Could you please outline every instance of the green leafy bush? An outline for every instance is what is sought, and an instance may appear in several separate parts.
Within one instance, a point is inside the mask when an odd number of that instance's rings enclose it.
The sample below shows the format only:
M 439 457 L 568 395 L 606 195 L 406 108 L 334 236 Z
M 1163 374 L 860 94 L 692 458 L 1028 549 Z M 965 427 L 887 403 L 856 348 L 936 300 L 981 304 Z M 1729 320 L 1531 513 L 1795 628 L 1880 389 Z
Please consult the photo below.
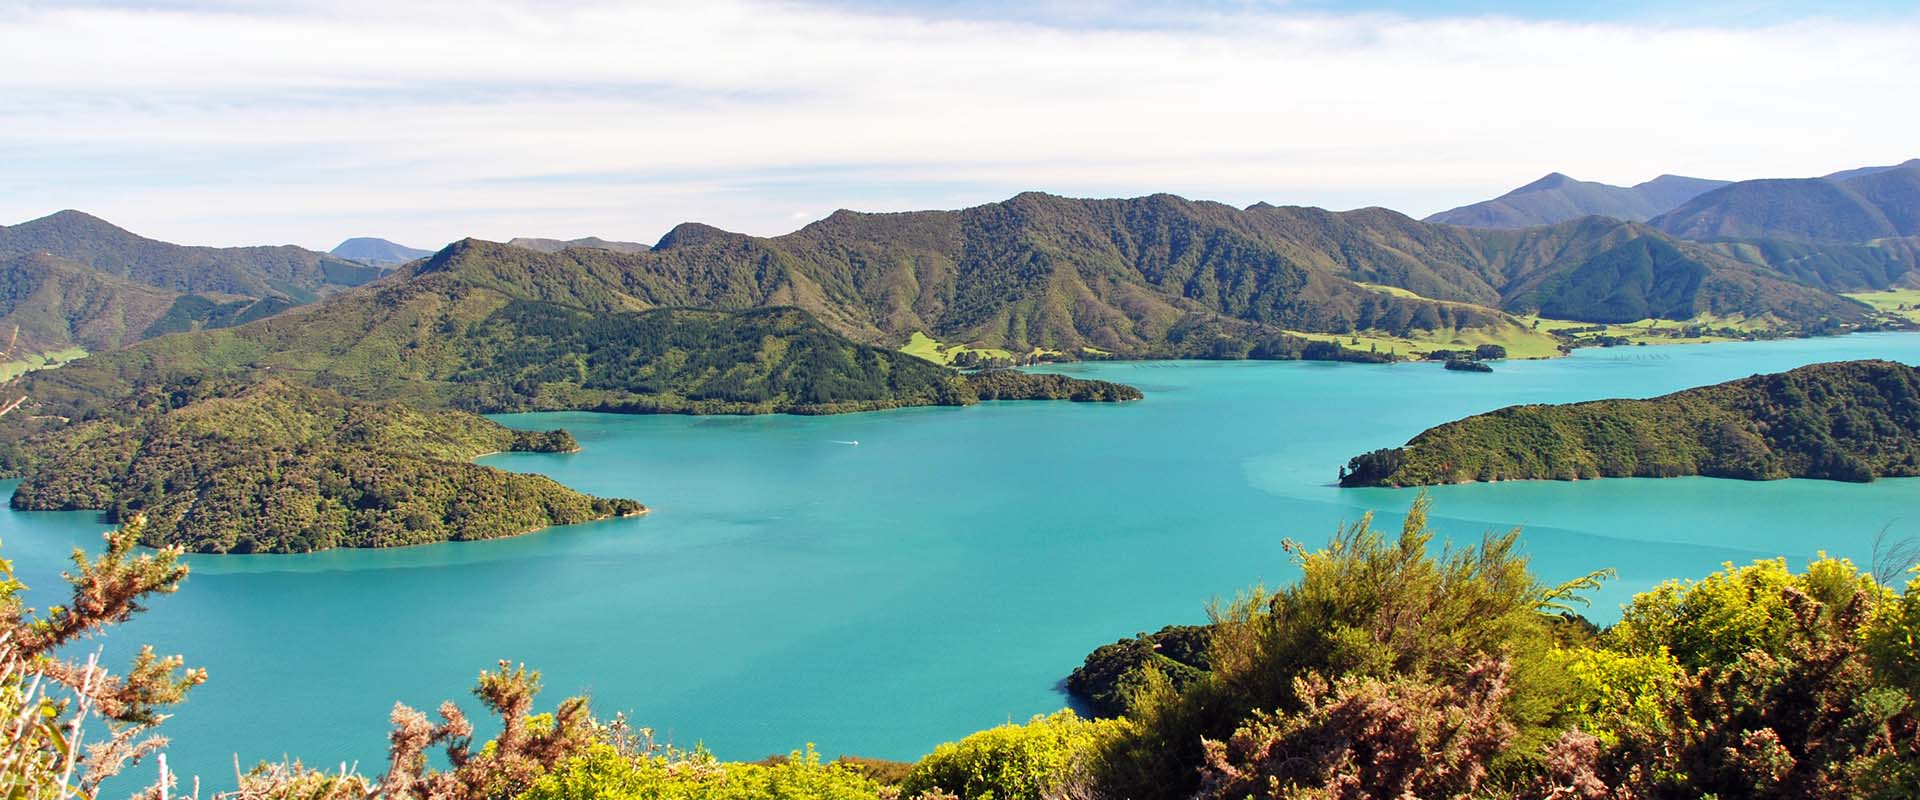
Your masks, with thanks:
M 705 754 L 627 756 L 610 746 L 604 745 L 564 762 L 535 781 L 519 800 L 875 800 L 881 796 L 881 787 L 849 766 L 838 763 L 824 763 L 811 747 L 774 764 L 722 763 Z
M 950 793 L 964 800 L 1035 800 L 1057 796 L 1059 791 L 1084 777 L 1085 758 L 1102 742 L 1128 729 L 1128 723 L 1118 720 L 1084 720 L 1067 709 L 1045 716 L 1037 716 L 1024 725 L 1004 725 L 970 735 L 956 742 L 941 745 L 915 766 L 901 785 L 902 794 L 910 797 L 924 793 Z

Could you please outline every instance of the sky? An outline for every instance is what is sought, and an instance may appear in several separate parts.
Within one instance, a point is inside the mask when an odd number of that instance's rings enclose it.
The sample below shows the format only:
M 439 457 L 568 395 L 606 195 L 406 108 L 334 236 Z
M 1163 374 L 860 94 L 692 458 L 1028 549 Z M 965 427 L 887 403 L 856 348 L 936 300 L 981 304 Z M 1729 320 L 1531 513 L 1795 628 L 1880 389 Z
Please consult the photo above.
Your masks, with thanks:
M 348 236 L 376 236 L 427 249 L 464 237 L 588 236 L 651 242 L 683 220 L 766 236 L 790 231 L 841 208 L 877 211 L 967 207 L 1034 190 L 1077 196 L 1131 196 L 1160 192 L 1225 202 L 1392 208 L 1416 216 L 1495 196 L 1549 172 L 1626 185 L 1667 173 L 1730 179 L 1805 176 L 1920 157 L 1920 4 L 1888 1 L 1652 3 L 1326 0 L 1032 0 L 1017 2 L 458 0 L 0 2 L 0 225 L 79 208 L 147 236 L 195 245 L 296 244 L 326 250 Z

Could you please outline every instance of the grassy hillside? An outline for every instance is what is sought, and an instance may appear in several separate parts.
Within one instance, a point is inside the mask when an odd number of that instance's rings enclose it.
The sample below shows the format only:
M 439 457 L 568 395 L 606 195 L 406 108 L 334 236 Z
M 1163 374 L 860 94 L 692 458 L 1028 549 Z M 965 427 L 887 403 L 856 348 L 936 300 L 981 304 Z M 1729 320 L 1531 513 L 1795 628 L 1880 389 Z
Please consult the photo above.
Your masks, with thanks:
M 1890 289 L 1882 291 L 1853 293 L 1847 296 L 1871 305 L 1884 313 L 1894 314 L 1920 324 L 1920 289 Z
M 292 246 L 219 248 L 182 246 L 145 238 L 78 211 L 62 211 L 52 215 L 0 229 L 0 259 L 45 253 L 82 264 L 111 275 L 182 293 L 205 293 L 262 297 L 280 295 L 300 304 L 340 288 L 366 283 L 383 273 L 378 268 Z
M 178 544 L 199 552 L 295 552 L 341 547 L 382 547 L 507 536 L 551 526 L 645 511 L 637 502 L 588 498 L 541 476 L 514 474 L 466 463 L 473 457 L 498 450 L 571 450 L 571 436 L 511 431 L 479 416 L 458 412 L 420 412 L 398 403 L 366 403 L 276 380 L 238 388 L 205 382 L 148 389 L 89 420 L 21 442 L 13 456 L 27 475 L 10 501 L 15 508 L 38 510 L 100 509 L 116 519 L 147 518 L 143 543 L 155 547 Z
M 1357 456 L 1341 471 L 1341 484 L 1349 486 L 1403 486 L 1498 480 L 1700 475 L 1758 480 L 1794 477 L 1865 481 L 1878 477 L 1920 475 L 1920 369 L 1883 360 L 1819 364 L 1779 374 L 1757 376 L 1646 400 L 1606 400 L 1572 404 L 1516 406 L 1442 425 L 1419 434 L 1403 447 Z

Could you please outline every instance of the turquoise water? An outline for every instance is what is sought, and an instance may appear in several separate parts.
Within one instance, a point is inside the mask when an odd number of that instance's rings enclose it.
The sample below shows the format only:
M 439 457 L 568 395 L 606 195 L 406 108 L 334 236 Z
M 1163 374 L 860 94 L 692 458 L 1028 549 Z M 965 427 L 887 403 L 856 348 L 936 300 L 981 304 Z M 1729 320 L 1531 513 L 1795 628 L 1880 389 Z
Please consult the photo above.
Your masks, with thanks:
M 912 759 L 944 739 L 1063 706 L 1058 682 L 1091 647 L 1167 623 L 1201 621 L 1208 598 L 1256 583 L 1290 579 L 1282 537 L 1317 543 L 1339 523 L 1376 508 L 1391 526 L 1414 496 L 1410 491 L 1337 489 L 1329 484 L 1348 455 L 1398 443 L 1441 421 L 1514 403 L 1650 395 L 1820 361 L 1877 356 L 1920 364 L 1920 335 L 1864 335 L 1811 341 L 1582 351 L 1570 359 L 1502 364 L 1490 375 L 1447 372 L 1432 364 L 1136 363 L 1077 365 L 1061 371 L 1137 384 L 1148 399 L 1125 406 L 1013 403 L 832 417 L 709 418 L 550 414 L 501 417 L 509 426 L 571 429 L 586 448 L 576 455 L 504 454 L 483 463 L 548 474 L 583 491 L 637 498 L 656 508 L 649 517 L 576 526 L 503 541 L 293 556 L 196 557 L 186 588 L 116 635 L 110 654 L 143 640 L 209 668 L 212 678 L 169 724 L 174 765 L 218 780 L 237 750 L 245 762 L 289 754 L 327 765 L 345 759 L 379 772 L 388 712 L 396 699 L 424 709 L 465 694 L 477 671 L 507 657 L 543 669 L 550 695 L 587 691 L 601 711 L 626 710 L 683 746 L 702 741 L 725 758 L 754 758 L 816 742 L 824 752 Z M 1604 565 L 1620 569 L 1591 612 L 1610 620 L 1623 599 L 1665 577 L 1701 575 L 1724 562 L 1828 552 L 1866 558 L 1877 532 L 1920 537 L 1920 480 L 1888 480 L 1868 485 L 1675 479 L 1453 486 L 1433 491 L 1438 528 L 1458 540 L 1519 523 L 1539 573 L 1562 580 Z M 103 527 L 90 514 L 0 513 L 0 538 L 29 581 L 45 587 L 72 545 L 91 543 Z

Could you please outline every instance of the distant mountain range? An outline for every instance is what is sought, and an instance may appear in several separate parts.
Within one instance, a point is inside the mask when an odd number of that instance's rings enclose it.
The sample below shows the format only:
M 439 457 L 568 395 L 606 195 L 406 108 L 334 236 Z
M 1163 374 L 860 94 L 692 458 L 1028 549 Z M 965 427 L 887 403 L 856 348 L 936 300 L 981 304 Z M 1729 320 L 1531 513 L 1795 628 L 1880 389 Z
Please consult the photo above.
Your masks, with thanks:
M 556 253 L 569 248 L 580 248 L 606 250 L 625 253 L 645 252 L 652 247 L 644 243 L 605 240 L 597 237 L 587 237 L 567 240 L 527 237 L 516 237 L 507 243 L 513 246 L 525 248 L 547 253 Z
M 1667 175 L 1629 188 L 1579 180 L 1556 172 L 1497 198 L 1433 214 L 1426 222 L 1481 228 L 1515 229 L 1548 225 L 1592 215 L 1647 223 L 1665 233 L 1682 239 L 1881 244 L 1891 239 L 1920 237 L 1920 158 L 1899 164 L 1848 169 L 1817 178 L 1769 179 L 1728 182 Z M 1895 247 L 1913 248 L 1913 241 Z
M 357 237 L 345 240 L 330 251 L 330 255 L 376 266 L 391 266 L 405 263 L 431 255 L 434 251 L 408 247 L 385 239 L 370 237 Z
M 213 293 L 261 298 L 278 294 L 298 304 L 343 288 L 360 285 L 379 277 L 384 271 L 359 263 L 293 246 L 215 248 L 182 246 L 142 237 L 82 212 L 68 210 L 9 227 L 0 227 L 0 259 L 45 252 L 108 274 L 183 293 Z
M 1496 198 L 1438 213 L 1425 218 L 1425 222 L 1483 228 L 1517 229 L 1557 223 L 1588 216 L 1601 216 L 1630 221 L 1642 222 L 1666 212 L 1702 194 L 1727 185 L 1725 181 L 1667 175 L 1630 187 L 1624 187 L 1578 180 L 1556 172 Z
M 1018 352 L 1097 350 L 1140 356 L 1245 356 L 1259 337 L 1288 332 L 1487 330 L 1519 324 L 1512 314 L 1542 313 L 1565 320 L 1605 322 L 1712 315 L 1763 318 L 1786 328 L 1859 323 L 1867 308 L 1774 268 L 1762 254 L 1675 240 L 1645 225 L 1593 218 L 1515 232 L 1425 224 L 1381 208 L 1344 212 L 1262 205 L 1244 209 L 1164 195 L 1120 200 L 1082 200 L 1028 192 L 1007 201 L 962 210 L 875 214 L 841 211 L 791 234 L 764 239 L 690 223 L 674 228 L 649 252 L 628 254 L 576 249 L 554 254 L 467 247 L 460 258 L 514 262 L 516 269 L 543 275 L 595 275 L 652 306 L 741 309 L 796 305 L 852 339 L 897 344 L 913 333 Z
M 1803 242 L 1865 243 L 1894 238 L 1920 237 L 1920 158 L 1896 166 L 1851 170 L 1821 178 L 1744 181 L 1707 192 L 1653 219 L 1651 224 L 1672 235 L 1692 239 L 1772 239 Z

